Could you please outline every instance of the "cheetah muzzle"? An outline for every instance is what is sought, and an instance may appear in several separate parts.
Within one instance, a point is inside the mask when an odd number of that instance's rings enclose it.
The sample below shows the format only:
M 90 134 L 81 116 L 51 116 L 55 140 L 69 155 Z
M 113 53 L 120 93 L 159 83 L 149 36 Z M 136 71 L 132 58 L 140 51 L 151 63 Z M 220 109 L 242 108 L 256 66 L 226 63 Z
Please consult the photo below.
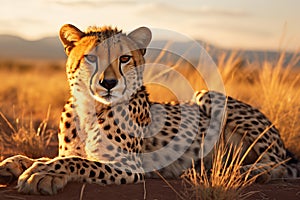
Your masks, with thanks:
M 159 170 L 162 175 L 167 178 L 178 178 L 182 172 L 192 166 L 192 160 L 198 164 L 201 158 L 202 138 L 206 138 L 204 144 L 204 149 L 208 149 L 205 145 L 213 145 L 221 132 L 218 116 L 225 115 L 225 129 L 224 138 L 234 144 L 244 143 L 245 148 L 254 142 L 262 132 L 266 132 L 253 147 L 243 168 L 248 169 L 263 152 L 267 151 L 255 165 L 257 170 L 253 172 L 254 175 L 266 170 L 266 174 L 260 178 L 263 183 L 275 178 L 297 177 L 297 169 L 288 162 L 282 162 L 290 157 L 283 144 L 278 131 L 267 118 L 258 110 L 249 105 L 217 92 L 209 91 L 196 91 L 193 99 L 189 102 L 180 102 L 176 104 L 150 102 L 143 81 L 143 73 L 145 65 L 144 55 L 151 40 L 151 31 L 144 26 L 126 34 L 117 29 L 109 27 L 89 27 L 85 32 L 72 25 L 68 24 L 62 27 L 60 31 L 60 38 L 68 58 L 66 65 L 66 71 L 70 88 L 70 97 L 64 107 L 61 117 L 58 136 L 59 140 L 59 156 L 53 159 L 33 159 L 19 155 L 6 159 L 0 163 L 0 182 L 9 183 L 14 179 L 18 179 L 18 190 L 23 193 L 53 195 L 63 189 L 68 182 L 75 181 L 94 183 L 101 185 L 139 183 L 146 177 L 155 177 L 151 170 Z M 206 150 L 205 154 L 209 168 L 211 161 L 210 156 L 212 151 Z M 172 157 L 177 153 L 176 160 Z M 234 137 L 228 136 L 234 132 Z M 169 151 L 159 151 L 166 148 Z

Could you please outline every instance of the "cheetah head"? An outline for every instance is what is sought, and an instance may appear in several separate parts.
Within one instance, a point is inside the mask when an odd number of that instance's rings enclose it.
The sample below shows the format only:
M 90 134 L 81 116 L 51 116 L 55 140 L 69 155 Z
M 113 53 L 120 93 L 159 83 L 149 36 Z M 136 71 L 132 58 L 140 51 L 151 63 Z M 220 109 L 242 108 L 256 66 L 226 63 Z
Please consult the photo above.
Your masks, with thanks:
M 67 73 L 71 89 L 77 86 L 86 91 L 97 101 L 106 105 L 116 104 L 127 100 L 142 86 L 143 82 L 142 76 L 143 74 L 145 49 L 146 49 L 151 40 L 151 31 L 145 27 L 141 27 L 133 31 L 127 35 L 116 29 L 109 27 L 90 27 L 84 32 L 72 25 L 66 24 L 60 29 L 60 37 L 66 53 L 68 57 L 67 66 Z

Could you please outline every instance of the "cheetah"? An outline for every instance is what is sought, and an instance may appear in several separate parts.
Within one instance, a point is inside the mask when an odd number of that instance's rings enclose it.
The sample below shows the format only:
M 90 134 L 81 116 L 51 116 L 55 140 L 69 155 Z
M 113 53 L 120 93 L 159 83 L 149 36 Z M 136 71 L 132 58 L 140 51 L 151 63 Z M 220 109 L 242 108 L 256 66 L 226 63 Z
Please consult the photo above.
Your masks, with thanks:
M 17 155 L 2 161 L 0 165 L 0 183 L 8 183 L 14 180 L 18 180 L 17 186 L 19 193 L 53 195 L 63 189 L 68 182 L 75 181 L 100 184 L 98 185 L 140 183 L 147 177 L 155 177 L 154 171 L 158 170 L 165 178 L 178 178 L 184 171 L 192 166 L 192 160 L 198 164 L 203 154 L 209 166 L 212 161 L 210 158 L 213 151 L 213 147 L 220 137 L 221 132 L 226 141 L 235 144 L 243 143 L 245 148 L 256 142 L 246 158 L 242 170 L 248 170 L 254 163 L 258 167 L 253 171 L 253 175 L 268 171 L 258 178 L 263 182 L 267 182 L 275 178 L 298 177 L 297 162 L 284 146 L 278 131 L 267 118 L 258 110 L 247 104 L 214 91 L 197 91 L 190 102 L 164 103 L 149 102 L 147 91 L 143 83 L 143 72 L 145 65 L 145 54 L 152 37 L 151 31 L 145 27 L 139 27 L 127 35 L 117 28 L 106 27 L 89 27 L 86 31 L 82 31 L 73 25 L 67 24 L 60 29 L 60 38 L 68 58 L 66 64 L 66 71 L 71 95 L 64 107 L 61 117 L 58 134 L 59 142 L 59 156 L 53 159 L 32 159 L 25 156 Z M 254 162 L 261 155 L 259 162 Z

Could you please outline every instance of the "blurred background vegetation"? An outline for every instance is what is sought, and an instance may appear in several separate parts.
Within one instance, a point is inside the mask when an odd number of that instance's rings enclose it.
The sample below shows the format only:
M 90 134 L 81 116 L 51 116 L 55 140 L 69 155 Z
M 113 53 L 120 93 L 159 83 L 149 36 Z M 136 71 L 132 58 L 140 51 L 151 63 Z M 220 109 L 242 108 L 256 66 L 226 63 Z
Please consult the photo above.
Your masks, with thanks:
M 27 130 L 28 134 L 39 135 L 39 126 L 46 126 L 43 133 L 46 138 L 39 152 L 45 153 L 45 145 L 57 145 L 57 140 L 56 135 L 60 118 L 60 114 L 64 104 L 69 96 L 67 79 L 65 74 L 64 59 L 51 60 L 8 60 L 0 60 L 0 111 L 2 114 L 2 120 L 0 120 L 0 138 L 2 138 L 0 145 L 0 152 L 2 156 L 24 151 L 24 147 L 18 149 L 15 140 L 11 135 L 22 132 L 22 139 L 26 138 L 23 130 Z M 227 94 L 254 106 L 261 110 L 279 129 L 287 147 L 300 158 L 300 148 L 297 144 L 300 136 L 300 127 L 298 123 L 300 119 L 300 69 L 298 65 L 300 56 L 297 51 L 286 62 L 286 53 L 280 53 L 273 61 L 267 60 L 254 60 L 250 61 L 241 57 L 239 52 L 227 52 L 215 54 L 215 56 L 213 51 L 211 54 L 215 61 L 223 80 L 225 88 Z M 205 83 L 195 71 L 190 63 L 184 60 L 178 60 L 162 56 L 160 60 L 154 60 L 157 62 L 162 63 L 179 72 L 189 80 L 194 89 L 198 90 L 207 88 Z M 178 100 L 166 87 L 157 85 L 149 84 L 148 89 L 150 93 L 150 100 L 165 102 L 163 101 Z M 11 145 L 10 152 L 6 149 Z M 37 145 L 32 144 L 34 149 Z M 150 62 L 154 62 L 150 57 Z M 164 76 L 168 76 L 167 72 Z M 28 137 L 32 140 L 32 136 Z M 37 157 L 41 154 L 34 156 Z

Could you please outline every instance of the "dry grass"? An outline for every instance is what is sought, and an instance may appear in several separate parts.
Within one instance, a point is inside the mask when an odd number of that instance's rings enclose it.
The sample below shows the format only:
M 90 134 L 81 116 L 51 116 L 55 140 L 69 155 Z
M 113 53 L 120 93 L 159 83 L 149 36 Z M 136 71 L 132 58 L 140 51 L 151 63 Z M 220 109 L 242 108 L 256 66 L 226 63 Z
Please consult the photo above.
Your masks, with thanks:
M 50 125 L 51 129 L 57 129 L 62 107 L 68 96 L 68 89 L 64 70 L 58 67 L 47 70 L 38 70 L 27 66 L 20 70 L 11 70 L 5 66 L 0 69 L 0 77 L 1 81 L 0 90 L 0 111 L 8 118 L 0 123 L 0 151 L 1 155 L 8 153 L 20 153 L 35 157 L 44 156 L 46 151 L 44 147 L 48 145 L 53 133 L 45 127 Z M 275 62 L 251 63 L 244 62 L 235 52 L 229 55 L 221 55 L 217 64 L 224 81 L 227 94 L 257 107 L 271 119 L 279 130 L 286 146 L 300 158 L 300 148 L 297 142 L 300 136 L 300 128 L 299 124 L 300 116 L 300 94 L 299 90 L 300 82 L 300 69 L 295 68 L 295 64 L 299 61 L 299 55 L 296 51 L 294 58 L 288 63 L 284 63 L 285 56 L 284 52 Z M 186 198 L 199 199 L 230 199 L 245 198 L 242 189 L 252 182 L 244 180 L 245 174 L 240 174 L 239 169 L 241 164 L 240 147 L 224 146 L 220 145 L 215 151 L 214 157 L 216 161 L 210 175 L 203 169 L 198 173 L 192 170 L 194 177 L 184 178 L 187 187 L 186 192 Z M 201 77 L 195 76 L 190 65 L 182 61 L 177 61 L 168 64 L 188 78 L 195 89 L 207 88 Z M 171 91 L 158 85 L 149 85 L 151 94 L 150 99 L 160 101 L 177 100 Z M 51 115 L 44 117 L 49 105 L 51 105 Z M 225 152 L 231 152 L 231 160 L 226 156 Z
M 255 181 L 256 177 L 248 178 L 251 172 L 251 169 L 243 173 L 241 171 L 242 164 L 245 157 L 250 150 L 254 146 L 250 146 L 244 153 L 242 143 L 237 146 L 232 144 L 227 144 L 222 140 L 214 147 L 214 152 L 212 156 L 212 165 L 210 170 L 206 168 L 204 159 L 201 160 L 200 167 L 200 171 L 197 171 L 194 166 L 190 169 L 185 172 L 182 176 L 184 188 L 183 193 L 184 199 L 207 200 L 216 199 L 220 200 L 239 199 L 244 199 L 251 195 L 251 193 L 244 193 L 243 189 L 251 184 Z
M 238 64 L 237 67 L 231 67 L 236 63 L 241 63 L 238 57 L 236 57 L 229 62 L 219 64 L 225 85 L 227 94 L 248 103 L 261 110 L 273 123 L 279 130 L 286 146 L 300 158 L 300 148 L 297 142 L 300 136 L 300 125 L 297 123 L 300 119 L 300 94 L 299 90 L 300 84 L 300 67 L 295 65 L 300 61 L 300 54 L 296 51 L 293 57 L 288 63 L 285 63 L 286 53 L 281 53 L 278 59 L 273 62 L 251 63 L 242 67 Z
M 32 119 L 29 124 L 24 124 L 21 119 L 17 119 L 17 123 L 15 126 L 5 117 L 3 113 L 0 112 L 1 125 L 0 132 L 0 138 L 1 150 L 3 151 L 2 156 L 21 154 L 26 155 L 32 158 L 40 158 L 47 155 L 46 151 L 49 146 L 51 141 L 57 136 L 53 135 L 57 132 L 47 128 L 47 124 L 49 119 L 50 110 L 50 106 L 47 113 L 47 115 L 45 118 L 39 125 L 37 129 L 34 129 Z
M 299 61 L 300 57 L 299 55 L 293 58 L 293 60 L 285 66 L 284 64 L 284 54 L 282 54 L 277 63 L 273 64 L 268 63 L 264 63 L 264 67 L 259 75 L 259 82 L 261 87 L 262 93 L 258 98 L 261 103 L 261 109 L 272 121 L 279 129 L 282 137 L 287 147 L 299 156 L 300 152 L 299 146 L 297 142 L 300 138 L 300 128 L 299 124 L 300 116 L 300 94 L 299 90 L 300 84 L 300 73 L 299 69 L 295 70 L 293 65 Z
M 47 68 L 47 66 L 52 66 L 51 64 L 38 61 L 38 65 L 32 62 L 32 65 L 29 69 L 25 71 L 16 67 L 9 69 L 2 67 L 0 70 L 0 77 L 1 81 L 0 90 L 0 111 L 3 112 L 12 124 L 16 125 L 16 119 L 23 119 L 23 122 L 29 124 L 32 119 L 33 127 L 36 127 L 43 121 L 49 105 L 51 106 L 51 114 L 48 121 L 48 126 L 52 128 L 57 127 L 58 122 L 62 108 L 68 96 L 68 87 L 64 68 L 53 67 Z M 27 61 L 25 65 L 31 65 Z M 0 66 L 4 64 L 0 62 Z M 17 66 L 21 65 L 14 64 Z
M 299 64 L 300 56 L 299 52 L 295 52 L 293 57 L 286 63 L 286 53 L 282 52 L 273 62 L 267 61 L 262 62 L 256 61 L 250 63 L 242 59 L 236 51 L 229 55 L 223 54 L 219 56 L 217 63 L 218 68 L 223 80 L 225 88 L 226 94 L 243 101 L 261 110 L 274 124 L 279 130 L 286 146 L 300 158 L 300 147 L 296 144 L 300 136 L 300 127 L 297 122 L 300 120 L 300 67 L 295 65 Z M 181 60 L 163 60 L 161 56 L 153 62 L 167 62 L 168 66 L 184 75 L 191 84 L 195 90 L 199 90 L 208 88 L 202 78 L 198 75 L 190 64 Z M 168 101 L 176 101 L 179 99 L 167 88 L 157 84 L 149 84 L 150 98 L 151 100 L 163 102 Z M 174 87 L 182 91 L 184 97 L 189 96 L 174 77 L 167 73 L 165 73 L 158 78 L 168 78 L 173 80 Z
M 273 143 L 265 150 L 249 168 L 243 169 L 244 162 L 248 154 L 252 149 L 260 138 L 272 127 L 269 127 L 255 139 L 251 145 L 245 148 L 242 143 L 237 144 L 229 143 L 230 139 L 225 143 L 222 136 L 221 139 L 216 145 L 212 156 L 212 165 L 208 169 L 205 160 L 206 158 L 200 160 L 200 171 L 197 171 L 194 166 L 186 171 L 182 176 L 184 188 L 183 193 L 183 199 L 208 200 L 215 199 L 221 200 L 240 199 L 247 199 L 252 195 L 257 191 L 245 192 L 245 188 L 254 183 L 257 178 L 268 172 L 269 171 L 263 170 L 259 173 L 255 172 L 252 175 L 252 171 L 262 169 L 265 167 L 270 167 L 270 171 L 287 161 L 287 159 L 273 166 L 267 163 L 263 164 L 259 163 L 263 156 L 273 145 Z
M 285 63 L 285 53 L 281 53 L 278 59 L 273 62 L 260 62 L 248 63 L 239 57 L 237 51 L 229 55 L 224 54 L 220 56 L 217 63 L 224 82 L 227 94 L 259 108 L 274 124 L 280 131 L 286 147 L 294 153 L 300 158 L 300 148 L 297 144 L 300 136 L 300 125 L 297 123 L 300 119 L 300 94 L 299 90 L 300 84 L 300 69 L 295 66 L 299 61 L 300 57 L 299 53 L 295 52 L 294 57 L 287 63 Z M 254 179 L 246 180 L 245 177 L 249 176 L 250 170 L 244 174 L 240 174 L 240 168 L 242 164 L 240 155 L 241 153 L 241 147 L 224 146 L 220 145 L 215 149 L 214 161 L 211 172 L 206 172 L 203 163 L 199 174 L 193 167 L 190 172 L 194 175 L 187 177 L 183 177 L 186 188 L 184 191 L 184 199 L 243 199 L 248 197 L 251 193 L 244 194 L 243 189 L 254 181 Z M 193 76 L 193 72 L 190 71 L 191 66 L 186 63 L 182 66 L 171 64 L 172 68 L 178 71 L 186 77 L 188 77 L 189 81 L 195 86 L 194 89 L 198 89 L 199 85 L 202 89 L 206 87 L 201 78 Z M 166 89 L 160 86 L 154 86 L 151 91 L 153 99 L 157 98 L 162 101 L 177 100 L 175 95 L 163 96 L 167 93 Z M 229 155 L 235 155 L 235 159 L 231 159 L 230 163 L 225 163 L 229 161 Z M 196 83 L 195 79 L 199 80 Z

